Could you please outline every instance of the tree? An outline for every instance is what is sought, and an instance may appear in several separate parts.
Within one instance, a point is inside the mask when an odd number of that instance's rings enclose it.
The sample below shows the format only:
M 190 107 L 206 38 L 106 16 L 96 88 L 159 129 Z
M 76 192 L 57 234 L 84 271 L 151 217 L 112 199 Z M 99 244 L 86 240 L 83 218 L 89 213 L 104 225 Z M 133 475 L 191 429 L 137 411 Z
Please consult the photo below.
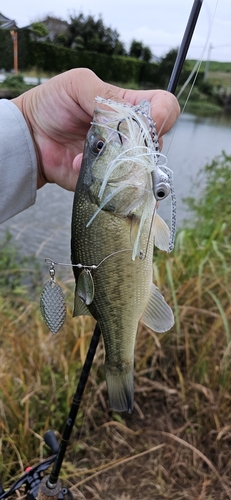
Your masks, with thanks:
M 114 55 L 126 56 L 127 54 L 127 52 L 123 43 L 119 40 L 117 40 L 114 50 Z
M 129 53 L 130 57 L 134 57 L 143 60 L 149 63 L 152 57 L 152 53 L 151 50 L 148 46 L 144 46 L 142 42 L 137 40 L 133 39 L 131 43 Z
M 141 41 L 136 41 L 138 40 L 133 39 L 131 43 L 129 51 L 129 55 L 130 57 L 134 57 L 140 59 L 142 55 L 143 45 Z
M 170 78 L 174 65 L 177 56 L 178 50 L 176 49 L 171 49 L 161 61 L 159 64 L 159 85 L 164 88 L 166 88 Z M 190 72 L 188 68 L 187 67 L 187 61 L 185 61 L 179 80 L 179 85 L 180 85 L 186 81 L 188 77 Z
M 127 54 L 123 44 L 119 38 L 119 34 L 117 31 L 105 26 L 101 16 L 97 19 L 90 15 L 86 16 L 81 12 L 77 17 L 71 17 L 68 25 L 67 40 L 67 46 L 73 48 L 99 52 L 110 55 L 115 54 Z
M 48 36 L 48 31 L 45 25 L 41 22 L 35 22 L 30 25 L 30 29 L 33 36 L 35 40 L 39 40 L 44 39 Z
M 147 46 L 144 46 L 143 49 L 142 59 L 146 62 L 150 62 L 152 58 L 152 53 L 151 49 Z

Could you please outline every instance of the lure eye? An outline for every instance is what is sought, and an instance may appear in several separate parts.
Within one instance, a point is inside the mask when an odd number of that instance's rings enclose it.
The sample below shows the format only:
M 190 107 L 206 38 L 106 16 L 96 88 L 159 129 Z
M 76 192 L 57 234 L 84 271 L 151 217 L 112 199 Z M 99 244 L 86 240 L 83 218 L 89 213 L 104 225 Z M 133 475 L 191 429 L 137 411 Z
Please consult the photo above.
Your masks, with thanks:
M 91 150 L 92 148 L 93 153 L 98 154 L 102 151 L 103 147 L 104 147 L 105 141 L 103 138 L 98 138 L 93 142 L 92 146 Z
M 163 200 L 164 199 L 169 195 L 170 191 L 170 187 L 169 183 L 161 182 L 155 186 L 154 193 L 154 195 L 157 201 Z
M 168 177 L 159 167 L 157 170 L 152 172 L 153 186 L 153 192 L 156 200 L 159 201 L 164 199 L 169 195 L 170 191 L 170 186 L 169 182 Z

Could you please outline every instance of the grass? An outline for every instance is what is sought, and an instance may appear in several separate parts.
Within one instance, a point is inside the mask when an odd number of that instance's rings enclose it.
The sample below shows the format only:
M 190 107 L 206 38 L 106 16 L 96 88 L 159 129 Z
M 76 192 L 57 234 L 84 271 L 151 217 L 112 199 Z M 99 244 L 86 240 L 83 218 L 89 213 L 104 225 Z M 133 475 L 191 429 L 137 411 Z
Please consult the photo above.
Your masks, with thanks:
M 191 85 L 188 85 L 180 96 L 179 98 L 179 102 L 182 109 L 184 108 L 185 102 L 187 102 L 186 107 L 186 111 L 194 114 L 200 116 L 214 116 L 214 114 L 221 114 L 223 109 L 224 109 L 222 105 L 218 104 L 218 100 L 216 94 L 212 93 L 210 97 L 199 87 L 195 85 L 191 92 Z M 188 99 L 189 91 L 190 93 L 190 99 Z M 179 87 L 178 91 L 182 90 Z
M 169 256 L 157 250 L 154 255 L 154 280 L 174 310 L 176 322 L 171 331 L 158 335 L 139 325 L 135 353 L 135 407 L 132 415 L 118 414 L 108 408 L 107 393 L 103 368 L 104 350 L 100 343 L 62 470 L 63 484 L 69 486 L 77 499 L 124 500 L 188 500 L 226 500 L 231 498 L 231 391 L 230 353 L 231 349 L 231 264 L 230 241 L 231 228 L 230 205 L 231 179 L 231 158 L 224 154 L 203 169 L 204 196 L 197 203 L 192 197 L 187 202 L 194 215 L 193 222 L 178 233 L 174 252 Z M 58 439 L 62 430 L 93 329 L 93 321 L 89 318 L 72 319 L 73 283 L 62 283 L 67 302 L 67 320 L 61 331 L 53 337 L 44 325 L 38 307 L 41 288 L 38 271 L 34 271 L 30 263 L 19 260 L 17 253 L 9 246 L 10 242 L 4 242 L 0 250 L 0 325 L 1 337 L 0 351 L 1 475 L 6 485 L 28 465 L 47 455 L 48 451 L 43 443 L 43 434 L 49 428 L 56 430 Z
M 57 75 L 57 72 L 52 72 L 44 71 L 35 67 L 33 68 L 27 69 L 26 71 L 22 71 L 21 73 L 23 77 L 27 77 L 42 78 L 51 78 Z
M 231 85 L 231 74 L 230 72 L 214 71 L 209 71 L 208 74 L 208 80 L 215 86 L 221 86 L 226 89 L 230 91 Z
M 18 96 L 24 92 L 28 90 L 33 87 L 32 85 L 28 85 L 24 82 L 22 74 L 15 75 L 13 74 L 8 74 L 5 79 L 4 82 L 0 83 L 0 96 L 6 98 L 11 99 Z
M 185 110 L 186 112 L 194 114 L 198 116 L 206 117 L 210 117 L 218 114 L 218 115 L 222 113 L 222 107 L 213 102 L 211 102 L 206 98 L 202 98 L 197 101 L 189 100 L 186 106 Z M 182 109 L 185 103 L 185 100 L 180 98 L 179 102 Z
M 211 72 L 215 72 L 230 73 L 231 71 L 231 66 L 230 62 L 222 62 L 210 60 L 209 65 L 209 69 Z M 191 71 L 195 65 L 197 61 L 198 60 L 187 60 L 187 66 L 188 66 Z M 201 64 L 200 69 L 203 73 L 205 71 L 206 61 L 202 61 Z

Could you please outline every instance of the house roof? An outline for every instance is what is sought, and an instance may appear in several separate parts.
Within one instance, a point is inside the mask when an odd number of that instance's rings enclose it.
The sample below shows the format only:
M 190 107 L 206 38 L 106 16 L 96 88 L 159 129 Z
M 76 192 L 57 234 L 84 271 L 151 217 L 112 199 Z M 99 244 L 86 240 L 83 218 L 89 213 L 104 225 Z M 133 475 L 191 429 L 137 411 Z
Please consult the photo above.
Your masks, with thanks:
M 18 29 L 18 26 L 17 26 L 15 21 L 8 18 L 1 13 L 0 14 L 0 28 L 5 29 Z

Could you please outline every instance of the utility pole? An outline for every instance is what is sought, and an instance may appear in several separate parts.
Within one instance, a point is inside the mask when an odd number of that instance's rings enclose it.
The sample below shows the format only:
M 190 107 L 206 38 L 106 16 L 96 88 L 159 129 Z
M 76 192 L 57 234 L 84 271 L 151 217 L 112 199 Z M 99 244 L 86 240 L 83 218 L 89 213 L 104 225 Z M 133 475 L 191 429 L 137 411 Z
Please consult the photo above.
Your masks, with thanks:
M 16 30 L 11 30 L 10 33 L 12 37 L 13 43 L 13 49 L 14 67 L 14 74 L 18 74 L 18 34 Z
M 209 65 L 210 61 L 211 51 L 213 47 L 211 43 L 209 45 L 207 59 L 206 61 L 204 74 L 203 81 L 205 82 L 207 79 L 209 69 Z

